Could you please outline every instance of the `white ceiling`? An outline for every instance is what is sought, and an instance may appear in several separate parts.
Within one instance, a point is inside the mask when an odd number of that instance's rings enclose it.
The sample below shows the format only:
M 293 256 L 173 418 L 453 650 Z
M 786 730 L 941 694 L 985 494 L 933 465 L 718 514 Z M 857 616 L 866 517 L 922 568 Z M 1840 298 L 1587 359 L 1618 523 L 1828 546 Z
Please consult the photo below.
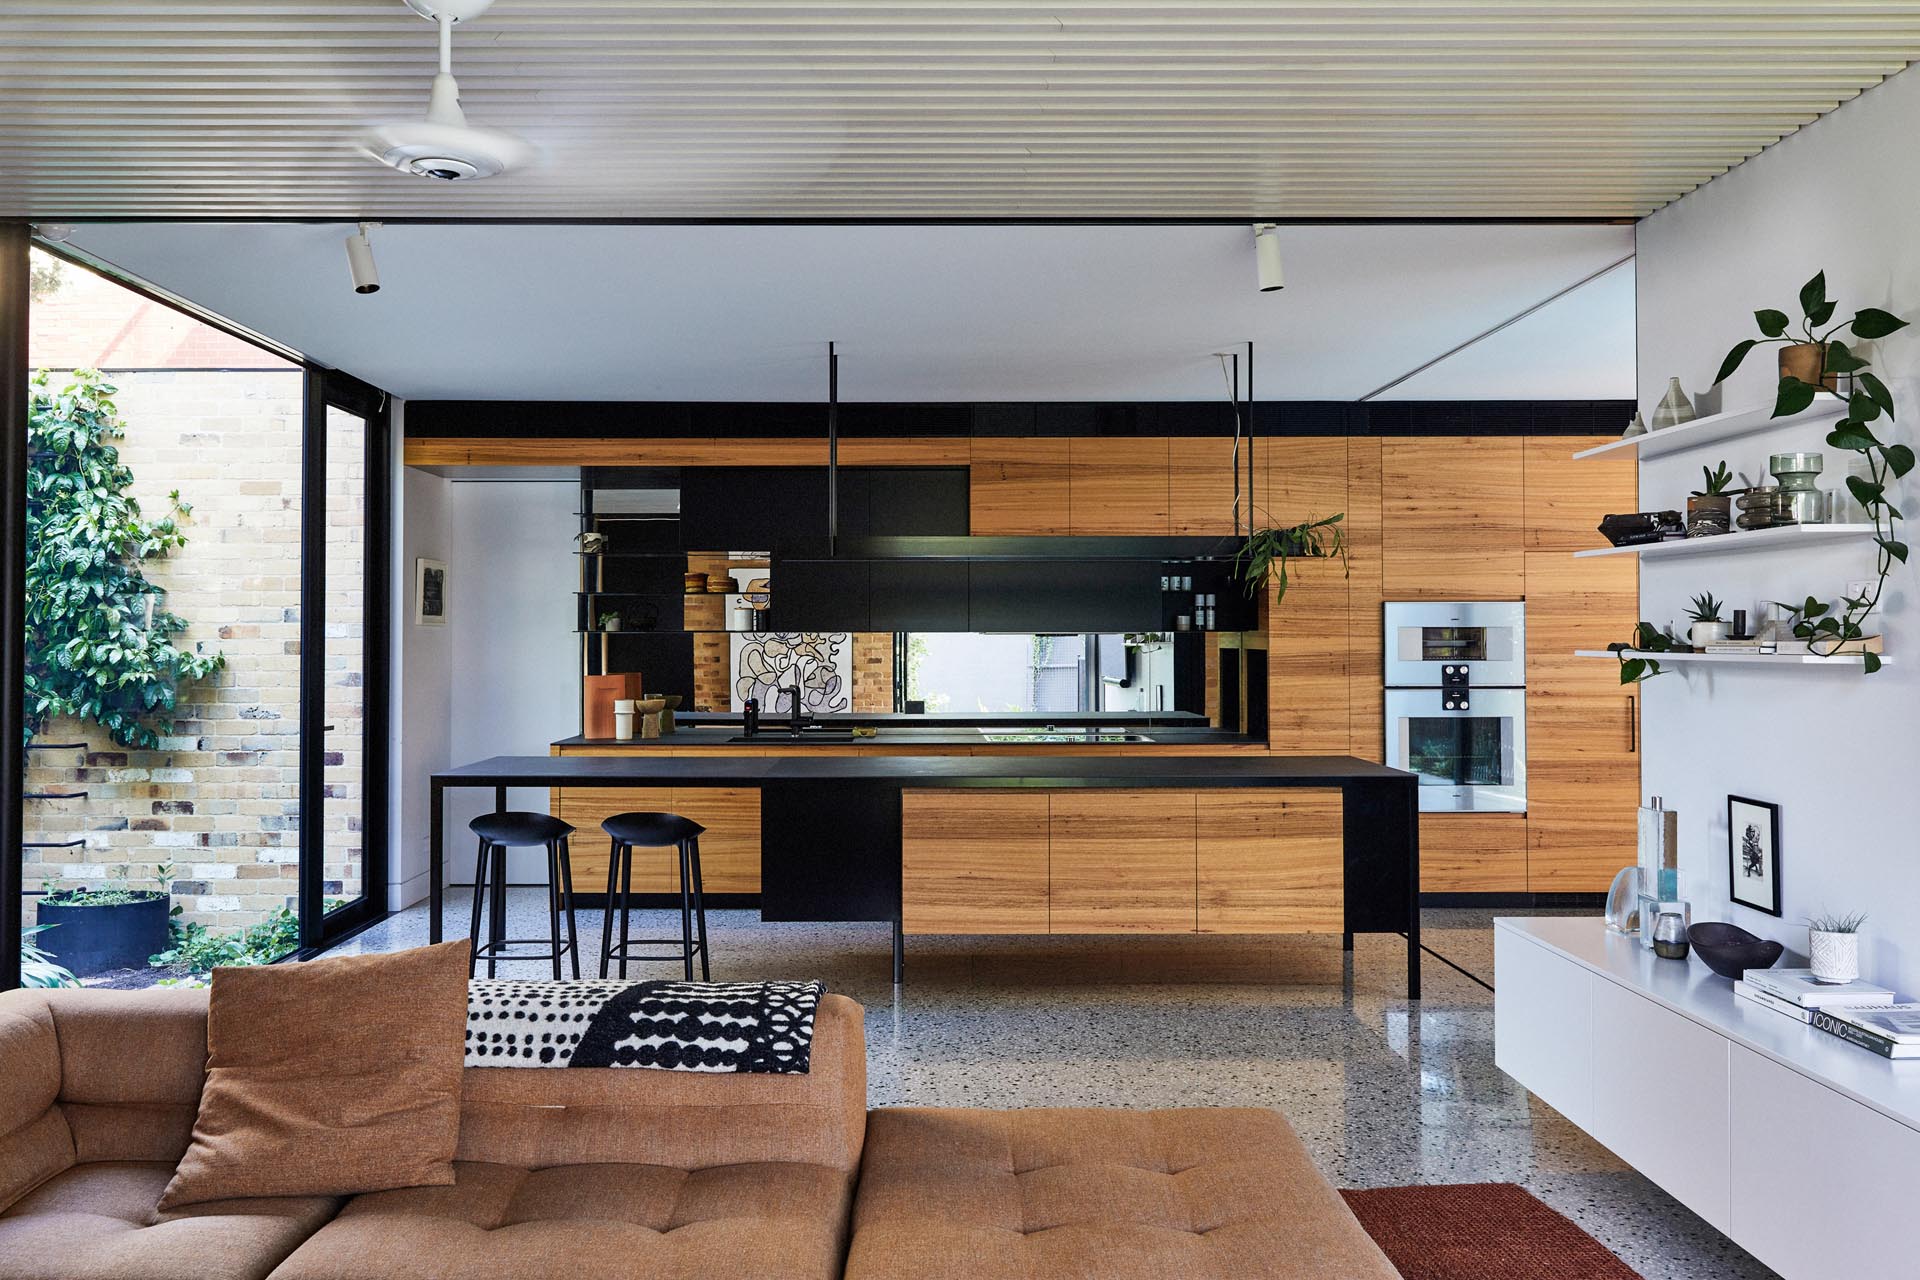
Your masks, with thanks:
M 1029 0 L 699 0 L 505 0 L 457 34 L 454 63 L 473 122 L 521 132 L 545 153 L 539 168 L 456 189 L 382 170 L 354 153 L 350 139 L 372 123 L 420 116 L 434 60 L 434 30 L 394 0 L 6 0 L 0 7 L 0 217 L 189 216 L 1022 217 L 1636 217 L 1664 204 L 1920 57 L 1920 4 L 1912 0 Z
M 826 342 L 842 351 L 842 397 L 850 401 L 1205 400 L 1226 394 L 1214 352 L 1255 341 L 1259 399 L 1356 399 L 1632 253 L 1632 228 L 1623 226 L 1320 226 L 1283 228 L 1287 289 L 1257 292 L 1250 229 L 1244 226 L 656 226 L 392 225 L 373 233 L 382 291 L 352 293 L 340 225 L 88 224 L 75 230 L 72 246 L 404 398 L 799 401 L 824 398 Z M 1392 399 L 1633 397 L 1635 383 L 1631 262 L 1388 392 Z

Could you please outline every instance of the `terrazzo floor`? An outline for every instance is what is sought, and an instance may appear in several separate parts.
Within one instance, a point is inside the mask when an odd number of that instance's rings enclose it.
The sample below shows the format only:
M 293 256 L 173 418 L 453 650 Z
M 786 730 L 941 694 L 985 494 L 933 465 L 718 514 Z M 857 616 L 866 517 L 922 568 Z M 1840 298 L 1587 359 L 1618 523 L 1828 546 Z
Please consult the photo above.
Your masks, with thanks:
M 1284 1112 L 1330 1180 L 1344 1187 L 1495 1181 L 1517 1182 L 1586 1229 L 1649 1280 L 1756 1280 L 1772 1273 L 1501 1073 L 1493 1064 L 1491 911 L 1428 910 L 1422 917 L 1425 944 L 1465 973 L 1429 956 L 1422 970 L 1426 998 L 1412 1006 L 1403 998 L 1405 944 L 1399 937 L 1361 935 L 1349 960 L 1335 938 L 909 938 L 907 985 L 891 986 L 888 925 L 765 925 L 750 911 L 709 912 L 715 980 L 814 976 L 866 1006 L 870 1106 L 1272 1106 Z M 336 953 L 394 950 L 426 941 L 426 908 L 416 906 L 347 941 Z M 544 889 L 510 893 L 509 937 L 541 937 L 548 927 Z M 647 912 L 635 935 L 677 936 L 678 913 Z M 447 898 L 448 937 L 462 936 L 471 899 L 455 889 Z M 589 962 L 599 938 L 600 913 L 583 909 L 577 922 Z M 501 977 L 549 977 L 547 962 L 501 964 Z M 677 976 L 677 964 L 637 966 L 630 976 Z

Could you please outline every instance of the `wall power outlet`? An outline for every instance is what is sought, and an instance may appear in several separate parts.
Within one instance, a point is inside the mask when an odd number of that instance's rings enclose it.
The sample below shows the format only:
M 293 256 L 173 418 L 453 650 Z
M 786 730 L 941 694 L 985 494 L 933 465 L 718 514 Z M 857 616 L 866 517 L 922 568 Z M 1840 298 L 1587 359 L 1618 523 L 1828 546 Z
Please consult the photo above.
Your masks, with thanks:
M 1848 581 L 1845 586 L 1845 595 L 1850 598 L 1861 598 L 1871 595 L 1876 582 L 1874 578 Z

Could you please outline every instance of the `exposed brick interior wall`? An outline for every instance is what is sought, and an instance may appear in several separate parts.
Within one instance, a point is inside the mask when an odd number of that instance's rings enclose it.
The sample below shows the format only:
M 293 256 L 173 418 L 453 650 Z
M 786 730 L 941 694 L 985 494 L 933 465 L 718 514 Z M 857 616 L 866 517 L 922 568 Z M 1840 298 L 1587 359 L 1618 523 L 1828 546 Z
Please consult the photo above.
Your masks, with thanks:
M 174 733 L 157 751 L 125 751 L 92 726 L 55 722 L 36 741 L 43 744 L 84 743 L 84 749 L 32 750 L 26 788 L 31 793 L 87 792 L 84 799 L 28 800 L 24 819 L 29 843 L 81 842 L 78 847 L 25 849 L 24 887 L 112 883 L 119 867 L 135 887 L 153 887 L 160 867 L 172 866 L 170 889 L 187 919 L 228 928 L 254 923 L 297 896 L 300 521 L 302 374 L 277 358 L 69 266 L 59 292 L 33 304 L 31 361 L 36 368 L 105 367 L 127 432 L 118 448 L 135 475 L 134 491 L 150 519 L 163 513 L 174 488 L 194 509 L 183 522 L 187 546 L 146 566 L 147 577 L 167 590 L 166 606 L 190 624 L 176 644 L 227 656 L 225 669 L 184 693 Z M 327 625 L 327 721 L 325 878 L 329 894 L 356 891 L 360 874 L 361 570 L 364 552 L 363 469 L 357 419 L 330 423 Z

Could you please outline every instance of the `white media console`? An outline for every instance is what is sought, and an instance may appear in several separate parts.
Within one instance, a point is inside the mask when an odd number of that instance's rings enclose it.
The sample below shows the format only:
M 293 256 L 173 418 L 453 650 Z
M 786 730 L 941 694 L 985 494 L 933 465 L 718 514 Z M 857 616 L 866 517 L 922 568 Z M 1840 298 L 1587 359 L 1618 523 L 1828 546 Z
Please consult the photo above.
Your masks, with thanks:
M 1495 921 L 1496 1063 L 1502 1070 L 1787 1280 L 1920 1276 L 1920 1079 L 1920 1060 L 1891 1062 L 1734 996 L 1730 985 L 1697 960 L 1661 961 L 1632 938 L 1609 934 L 1600 918 L 1502 918 Z

